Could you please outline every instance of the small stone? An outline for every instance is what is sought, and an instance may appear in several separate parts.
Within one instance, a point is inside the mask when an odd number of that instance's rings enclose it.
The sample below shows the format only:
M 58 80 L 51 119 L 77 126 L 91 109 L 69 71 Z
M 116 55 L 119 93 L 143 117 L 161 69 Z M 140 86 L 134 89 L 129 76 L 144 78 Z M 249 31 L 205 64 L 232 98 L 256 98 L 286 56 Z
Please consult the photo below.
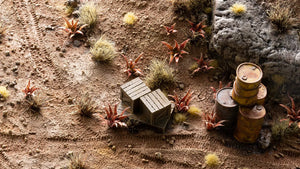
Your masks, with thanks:
M 33 155 L 32 151 L 29 151 L 28 155 L 29 154 L 31 157 Z
M 20 65 L 20 62 L 18 61 L 14 63 L 18 66 Z
M 69 106 L 70 105 L 74 103 L 73 100 L 74 99 L 69 98 L 68 101 Z
M 281 153 L 279 153 L 277 154 L 283 158 L 285 156 Z
M 40 153 L 41 151 L 42 150 L 36 149 L 36 153 Z
M 274 157 L 277 159 L 281 158 L 280 157 L 280 155 L 276 154 L 274 154 Z
M 131 148 L 132 148 L 132 145 L 129 145 L 126 147 Z
M 7 147 L 7 145 L 3 144 L 2 147 L 2 149 L 6 149 Z
M 116 146 L 112 146 L 111 149 L 114 151 L 116 151 Z
M 61 51 L 64 53 L 66 53 L 66 49 L 64 47 Z
M 184 84 L 182 83 L 179 84 L 179 89 L 182 90 L 184 90 Z
M 145 163 L 149 163 L 149 160 L 145 159 L 142 159 L 142 162 Z
M 163 158 L 162 157 L 162 154 L 159 152 L 155 152 L 155 157 L 159 159 Z
M 109 141 L 108 147 L 113 147 L 113 144 L 110 142 Z
M 73 44 L 75 47 L 79 47 L 83 44 L 78 40 L 74 40 Z
M 183 21 L 184 19 L 184 17 L 179 17 L 178 19 L 179 21 Z
M 72 156 L 73 156 L 73 151 L 70 151 L 66 153 L 66 157 L 69 158 Z
M 5 56 L 10 56 L 10 52 L 9 51 L 5 51 Z
M 62 49 L 59 47 L 60 46 L 56 47 L 56 51 L 60 51 Z

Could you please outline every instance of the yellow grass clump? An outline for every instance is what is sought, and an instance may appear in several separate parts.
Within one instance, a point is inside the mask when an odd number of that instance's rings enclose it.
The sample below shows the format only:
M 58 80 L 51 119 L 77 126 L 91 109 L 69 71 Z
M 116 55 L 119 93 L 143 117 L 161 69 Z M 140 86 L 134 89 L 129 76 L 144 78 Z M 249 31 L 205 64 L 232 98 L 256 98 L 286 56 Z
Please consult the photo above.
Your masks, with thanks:
M 211 153 L 205 156 L 205 163 L 210 167 L 218 166 L 220 162 L 219 158 L 215 153 Z
M 181 123 L 185 121 L 186 121 L 187 118 L 186 115 L 185 115 L 181 113 L 177 113 L 174 115 L 174 119 L 176 123 Z
M 80 24 L 85 24 L 89 26 L 90 27 L 94 25 L 95 25 L 95 24 L 97 20 L 97 11 L 95 5 L 92 3 L 88 3 L 84 5 L 80 8 L 80 11 L 79 9 L 80 15 L 79 20 Z
M 202 112 L 200 108 L 199 108 L 194 105 L 190 106 L 190 107 L 187 112 L 191 115 L 196 116 L 201 116 Z
M 10 93 L 9 92 L 6 88 L 7 87 L 1 86 L 0 87 L 0 100 L 1 98 L 6 99 L 8 96 L 9 98 Z
M 113 60 L 116 55 L 116 51 L 113 43 L 110 42 L 102 37 L 94 44 L 94 45 L 90 50 L 93 59 L 99 62 L 108 62 L 112 60 Z
M 129 12 L 126 14 L 125 15 L 123 19 L 123 21 L 125 24 L 132 25 L 135 23 L 136 23 L 136 22 L 138 18 L 133 12 Z
M 237 3 L 236 3 L 232 5 L 230 9 L 231 9 L 234 14 L 239 15 L 240 15 L 246 12 L 247 9 L 245 5 Z

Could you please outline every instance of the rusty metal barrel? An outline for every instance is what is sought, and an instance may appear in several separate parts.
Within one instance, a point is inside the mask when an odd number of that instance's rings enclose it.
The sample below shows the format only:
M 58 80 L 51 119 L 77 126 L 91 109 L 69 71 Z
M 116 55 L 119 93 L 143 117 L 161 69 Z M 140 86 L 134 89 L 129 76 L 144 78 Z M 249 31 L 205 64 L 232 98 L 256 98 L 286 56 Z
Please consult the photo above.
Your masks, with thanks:
M 249 97 L 243 97 L 239 96 L 235 90 L 235 88 L 233 88 L 231 92 L 232 99 L 238 103 L 239 105 L 246 106 L 252 106 L 256 104 L 257 100 L 257 96 Z
M 228 131 L 233 131 L 236 123 L 237 116 L 238 110 L 238 106 L 236 102 L 231 98 L 231 94 L 230 93 L 232 89 L 231 87 L 227 87 L 219 90 L 216 95 L 215 109 L 217 117 L 220 119 L 218 120 L 225 120 L 227 121 L 223 123 L 224 127 L 221 128 L 224 129 Z
M 236 73 L 237 79 L 236 77 L 236 82 L 242 89 L 246 90 L 250 90 L 257 89 L 259 86 L 261 82 L 262 76 L 263 78 L 263 73 L 260 67 L 253 63 L 247 62 L 240 64 L 237 68 Z
M 257 95 L 257 100 L 256 104 L 261 105 L 263 105 L 265 101 L 267 94 L 267 90 L 266 86 L 261 83 L 259 87 L 259 91 Z
M 253 107 L 244 107 L 240 106 L 237 121 L 237 125 L 234 133 L 234 137 L 240 142 L 245 143 L 252 143 L 256 142 L 256 141 L 259 136 L 260 131 L 263 123 L 266 112 L 265 108 L 261 105 L 256 105 Z

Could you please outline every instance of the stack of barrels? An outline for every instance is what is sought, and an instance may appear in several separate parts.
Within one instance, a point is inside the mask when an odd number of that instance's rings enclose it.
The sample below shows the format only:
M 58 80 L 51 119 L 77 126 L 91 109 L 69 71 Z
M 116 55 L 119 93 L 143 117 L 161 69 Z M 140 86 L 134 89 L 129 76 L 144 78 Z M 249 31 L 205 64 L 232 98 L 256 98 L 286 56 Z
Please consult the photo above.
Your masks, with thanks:
M 236 79 L 233 85 L 233 88 L 224 88 L 218 91 L 216 99 L 216 105 L 215 107 L 217 115 L 220 120 L 225 120 L 228 122 L 224 124 L 226 130 L 227 129 L 233 130 L 235 125 L 234 136 L 239 142 L 248 143 L 252 143 L 256 142 L 260 132 L 263 122 L 266 111 L 263 105 L 267 94 L 267 89 L 261 82 L 263 75 L 262 71 L 260 67 L 252 63 L 247 62 L 239 65 L 236 71 Z M 224 107 L 228 109 L 224 112 Z M 223 97 L 225 93 L 226 97 Z

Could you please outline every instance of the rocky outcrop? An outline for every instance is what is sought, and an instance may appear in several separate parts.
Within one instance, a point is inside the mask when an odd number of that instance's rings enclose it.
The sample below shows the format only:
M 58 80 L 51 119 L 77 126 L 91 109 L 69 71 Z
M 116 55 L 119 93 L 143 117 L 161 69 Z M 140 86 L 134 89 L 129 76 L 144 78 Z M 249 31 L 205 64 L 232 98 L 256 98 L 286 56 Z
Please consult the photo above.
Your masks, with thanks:
M 287 33 L 279 34 L 274 26 L 270 22 L 263 7 L 255 0 L 239 0 L 239 3 L 246 5 L 247 9 L 246 13 L 239 16 L 233 14 L 230 8 L 237 0 L 215 0 L 213 15 L 213 32 L 210 47 L 223 57 L 230 66 L 231 68 L 235 69 L 240 63 L 248 61 L 258 64 L 262 67 L 264 74 L 264 82 L 273 96 L 274 97 L 281 93 L 286 93 L 287 91 L 296 95 L 300 96 L 300 44 L 298 35 L 296 30 L 289 30 Z

